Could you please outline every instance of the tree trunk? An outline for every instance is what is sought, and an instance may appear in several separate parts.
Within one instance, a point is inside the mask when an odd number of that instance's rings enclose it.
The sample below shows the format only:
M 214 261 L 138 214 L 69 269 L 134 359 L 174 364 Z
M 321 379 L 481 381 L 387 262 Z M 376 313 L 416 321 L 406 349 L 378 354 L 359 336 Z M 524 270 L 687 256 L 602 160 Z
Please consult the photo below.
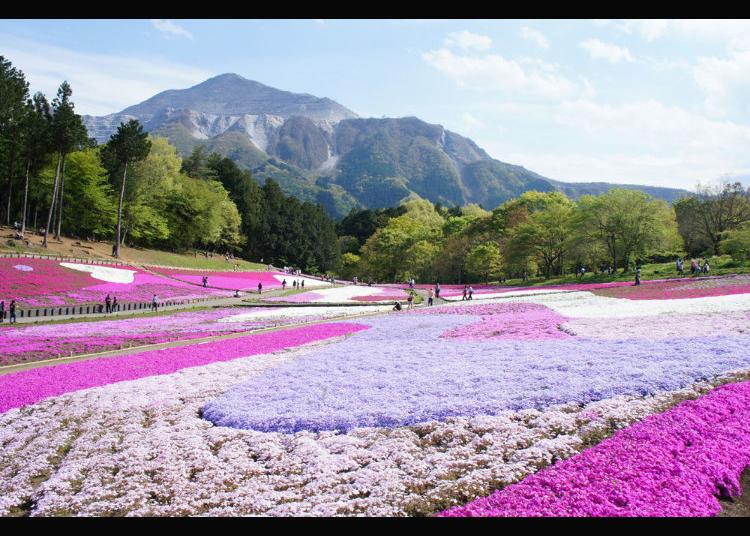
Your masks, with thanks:
M 61 161 L 61 156 L 62 155 L 58 154 L 58 159 L 54 184 L 53 189 L 53 194 L 48 216 L 47 224 L 45 228 L 44 237 L 43 241 L 42 246 L 46 248 L 48 247 L 48 240 L 49 228 L 53 222 L 52 217 L 55 206 L 55 202 L 57 197 L 58 185 L 60 171 Z
M 64 175 L 65 171 L 66 157 L 63 155 L 62 166 L 60 184 L 60 193 L 58 207 L 58 219 L 56 231 L 55 238 L 59 240 L 61 235 L 61 227 L 63 215 L 63 206 L 64 184 Z
M 13 143 L 11 151 L 10 164 L 8 176 L 8 197 L 6 218 L 6 222 L 9 227 L 10 225 L 10 214 L 11 210 L 12 190 L 12 181 L 15 164 L 16 143 Z
M 23 208 L 23 214 L 21 232 L 22 236 L 24 234 L 26 229 L 27 213 L 28 188 L 29 184 L 29 176 L 31 160 L 29 159 L 27 162 L 27 166 L 25 180 L 25 186 Z
M 118 206 L 118 215 L 116 232 L 115 243 L 115 252 L 114 257 L 119 259 L 120 253 L 120 241 L 121 231 L 122 209 L 124 197 L 125 189 L 125 185 L 127 169 L 127 162 L 126 160 L 123 174 L 119 199 Z

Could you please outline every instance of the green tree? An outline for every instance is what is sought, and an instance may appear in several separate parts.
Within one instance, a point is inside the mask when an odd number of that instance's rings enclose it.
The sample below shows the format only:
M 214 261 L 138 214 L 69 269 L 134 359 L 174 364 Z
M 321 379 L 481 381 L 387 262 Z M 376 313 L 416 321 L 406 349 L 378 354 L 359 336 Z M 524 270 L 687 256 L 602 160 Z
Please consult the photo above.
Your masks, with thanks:
M 114 257 L 119 258 L 120 254 L 122 215 L 122 211 L 127 175 L 128 165 L 144 159 L 148 156 L 151 147 L 151 143 L 139 122 L 132 118 L 128 123 L 121 123 L 117 131 L 110 139 L 106 148 L 108 158 L 115 166 L 122 168 L 122 177 L 118 205 L 114 250 Z
M 750 193 L 738 182 L 708 187 L 700 187 L 696 196 L 680 200 L 674 204 L 680 231 L 686 248 L 693 253 L 702 253 L 704 248 L 709 247 L 715 255 L 720 252 L 720 242 L 726 232 L 738 228 L 750 220 Z
M 21 234 L 25 233 L 27 222 L 29 185 L 30 176 L 38 174 L 45 162 L 50 150 L 50 141 L 52 116 L 49 103 L 43 93 L 36 93 L 27 107 L 23 128 L 24 146 L 24 154 L 26 161 L 26 167 L 24 193 L 22 213 L 22 221 Z
M 490 279 L 496 279 L 500 276 L 502 265 L 500 249 L 497 243 L 493 242 L 487 242 L 487 243 L 476 245 L 469 251 L 466 260 L 466 270 L 469 276 L 475 278 L 483 280 L 488 283 Z
M 63 192 L 60 177 L 64 175 L 65 158 L 68 153 L 87 139 L 86 132 L 79 115 L 75 114 L 74 106 L 71 100 L 72 90 L 66 80 L 61 85 L 52 104 L 53 111 L 50 132 L 52 147 L 57 154 L 57 163 L 53 188 L 52 200 L 50 204 L 47 222 L 44 235 L 43 246 L 47 247 L 50 226 L 54 224 L 53 216 L 56 205 L 59 205 L 60 217 L 55 235 L 59 240 L 62 212 L 62 199 Z M 60 199 L 58 203 L 58 194 Z
M 533 258 L 535 262 L 544 272 L 546 278 L 550 277 L 553 273 L 558 274 L 562 273 L 564 260 L 566 254 L 573 244 L 574 240 L 573 225 L 575 210 L 574 204 L 565 197 L 551 196 L 549 201 L 530 213 L 527 219 L 513 228 L 508 244 L 511 256 L 518 259 Z
M 29 96 L 28 84 L 22 71 L 12 66 L 11 62 L 0 55 L 0 157 L 3 163 L 2 169 L 7 179 L 7 186 L 6 223 L 10 224 L 12 195 L 13 191 L 13 178 L 17 170 L 22 137 L 21 133 L 25 117 L 27 113 Z
M 663 201 L 654 199 L 641 191 L 615 188 L 599 196 L 583 196 L 579 201 L 579 217 L 577 223 L 577 231 L 582 240 L 602 240 L 615 271 L 621 265 L 626 272 L 631 268 L 631 260 L 645 256 L 649 250 L 674 248 L 677 235 L 677 227 L 674 211 Z
M 750 259 L 750 223 L 746 223 L 738 228 L 725 232 L 720 246 L 722 253 L 731 255 L 734 260 L 739 261 L 745 261 Z

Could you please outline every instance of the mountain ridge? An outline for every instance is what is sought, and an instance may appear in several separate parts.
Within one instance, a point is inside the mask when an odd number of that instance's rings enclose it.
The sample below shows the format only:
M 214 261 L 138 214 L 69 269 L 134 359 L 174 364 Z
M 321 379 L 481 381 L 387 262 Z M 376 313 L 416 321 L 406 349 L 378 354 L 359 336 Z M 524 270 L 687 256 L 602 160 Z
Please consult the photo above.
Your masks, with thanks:
M 92 136 L 105 142 L 123 120 L 138 119 L 150 133 L 167 137 L 184 156 L 200 145 L 234 160 L 262 183 L 267 177 L 277 180 L 285 192 L 306 200 L 321 202 L 334 217 L 341 217 L 354 208 L 380 208 L 392 206 L 415 194 L 443 205 L 479 204 L 489 209 L 528 190 L 561 191 L 574 198 L 587 193 L 601 193 L 613 187 L 635 188 L 671 202 L 689 191 L 670 188 L 604 183 L 571 183 L 547 178 L 521 166 L 505 163 L 491 157 L 471 139 L 415 117 L 389 118 L 363 118 L 332 99 L 280 90 L 232 73 L 224 73 L 185 89 L 163 91 L 118 113 L 100 117 L 84 116 L 84 122 Z

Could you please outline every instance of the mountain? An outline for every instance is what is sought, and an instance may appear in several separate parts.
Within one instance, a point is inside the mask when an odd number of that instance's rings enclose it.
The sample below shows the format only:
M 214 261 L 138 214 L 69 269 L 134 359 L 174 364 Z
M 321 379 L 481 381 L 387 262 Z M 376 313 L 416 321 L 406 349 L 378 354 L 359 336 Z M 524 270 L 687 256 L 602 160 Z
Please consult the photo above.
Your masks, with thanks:
M 100 142 L 106 141 L 122 122 L 134 118 L 139 120 L 147 131 L 164 136 L 185 156 L 199 145 L 235 160 L 241 167 L 251 170 L 256 180 L 264 182 L 267 177 L 277 180 L 285 192 L 303 199 L 322 203 L 333 216 L 340 217 L 356 207 L 379 208 L 393 206 L 413 194 L 448 206 L 477 203 L 489 209 L 528 190 L 561 191 L 574 199 L 584 194 L 599 194 L 615 186 L 638 189 L 670 202 L 690 192 L 676 189 L 603 183 L 570 183 L 552 180 L 521 167 L 495 160 L 471 140 L 415 117 L 395 118 L 362 118 L 331 99 L 278 90 L 235 74 L 222 74 L 187 89 L 164 91 L 141 103 L 103 117 L 83 116 L 88 132 Z

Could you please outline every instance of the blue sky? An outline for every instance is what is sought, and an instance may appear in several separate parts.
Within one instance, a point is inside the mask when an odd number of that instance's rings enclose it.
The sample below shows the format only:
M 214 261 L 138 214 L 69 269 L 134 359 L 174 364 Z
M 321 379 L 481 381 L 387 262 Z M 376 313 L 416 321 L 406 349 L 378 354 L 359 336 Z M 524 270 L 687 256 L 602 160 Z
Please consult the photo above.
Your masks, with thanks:
M 330 97 L 362 116 L 415 116 L 472 138 L 492 156 L 559 180 L 636 183 L 689 188 L 728 175 L 750 179 L 750 26 L 750 21 L 648 20 L 369 20 L 365 21 L 313 20 L 274 21 L 126 20 L 114 21 L 4 20 L 0 22 L 0 53 L 26 73 L 33 91 L 42 91 L 52 97 L 63 78 L 71 82 L 78 113 L 100 115 L 119 111 L 162 90 L 189 87 L 211 76 L 230 71 L 280 89 Z

